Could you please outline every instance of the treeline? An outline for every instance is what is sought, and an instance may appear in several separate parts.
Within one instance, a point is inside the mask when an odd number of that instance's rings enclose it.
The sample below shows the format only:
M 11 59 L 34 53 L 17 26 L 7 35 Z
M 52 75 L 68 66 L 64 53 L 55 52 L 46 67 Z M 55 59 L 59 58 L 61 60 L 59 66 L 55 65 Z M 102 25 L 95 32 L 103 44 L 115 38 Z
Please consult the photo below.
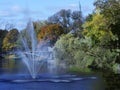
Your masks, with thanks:
M 72 30 L 80 30 L 82 23 L 81 16 L 81 12 L 77 11 L 66 10 L 62 9 L 64 10 L 61 10 L 52 16 L 47 19 L 49 20 L 41 21 L 37 21 L 33 22 L 34 29 L 38 40 L 40 42 L 42 40 L 47 41 L 45 42 L 49 41 L 51 44 L 53 46 L 59 37 L 60 35 L 69 33 Z M 27 24 L 26 28 L 21 31 L 20 31 L 16 29 L 12 29 L 8 31 L 6 30 L 0 30 L 0 35 L 1 33 L 0 39 L 1 43 L 0 48 L 1 53 L 3 50 L 3 52 L 10 51 L 15 51 L 15 50 L 20 48 L 22 47 L 20 41 L 20 34 L 22 34 L 22 36 L 27 37 L 26 30 L 30 28 L 29 27 Z
M 82 26 L 81 32 L 79 31 L 77 31 L 78 36 L 76 33 L 71 34 L 71 33 L 64 35 L 62 35 L 55 45 L 56 54 L 56 58 L 58 58 L 58 60 L 59 64 L 63 62 L 67 64 L 67 66 L 73 69 L 73 71 L 75 67 L 75 70 L 81 68 L 85 69 L 86 68 L 93 68 L 109 70 L 116 71 L 120 71 L 119 65 L 120 63 L 120 1 L 118 0 L 96 0 L 94 4 L 95 8 L 96 7 L 94 12 L 86 17 L 86 19 Z M 79 33 L 81 34 L 78 34 Z
M 53 15 L 47 19 L 49 20 L 32 22 L 36 33 L 37 38 L 39 42 L 42 40 L 49 41 L 53 47 L 55 45 L 56 57 L 58 60 L 59 64 L 63 62 L 68 65 L 68 67 L 89 68 L 89 67 L 94 68 L 117 70 L 118 67 L 120 63 L 120 12 L 120 1 L 118 0 L 96 0 L 94 3 L 95 8 L 94 12 L 87 16 L 86 19 L 83 19 L 81 11 L 61 10 Z M 17 29 L 13 29 L 9 31 L 4 30 L 0 30 L 0 50 L 2 51 L 6 51 L 15 50 L 21 47 L 20 43 L 19 42 L 19 34 L 23 34 L 23 36 L 25 36 L 26 28 L 20 32 L 19 33 Z

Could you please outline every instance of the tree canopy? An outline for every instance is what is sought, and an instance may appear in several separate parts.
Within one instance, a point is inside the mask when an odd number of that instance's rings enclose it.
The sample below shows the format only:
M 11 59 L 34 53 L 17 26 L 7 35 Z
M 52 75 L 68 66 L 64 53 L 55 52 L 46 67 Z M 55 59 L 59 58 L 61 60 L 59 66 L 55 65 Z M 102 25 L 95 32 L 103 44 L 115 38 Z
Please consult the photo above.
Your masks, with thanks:
M 3 50 L 10 51 L 8 50 L 13 50 L 17 48 L 17 42 L 19 33 L 17 29 L 13 29 L 9 31 L 5 37 L 3 41 L 3 47 L 2 45 Z
M 61 10 L 53 15 L 54 16 L 49 17 L 48 20 L 49 23 L 54 23 L 59 24 L 63 27 L 64 31 L 64 33 L 68 33 L 72 30 L 80 29 L 81 31 L 82 27 L 81 27 L 83 20 L 82 22 L 83 19 L 81 13 L 81 11 L 74 11 L 72 12 L 71 10 L 67 10 L 63 9 Z
M 8 32 L 7 30 L 0 30 L 0 51 L 2 51 L 3 41 L 5 37 Z
M 44 26 L 40 29 L 42 30 L 38 33 L 38 39 L 39 41 L 42 40 L 42 39 L 52 41 L 50 42 L 55 43 L 59 36 L 64 33 L 63 28 L 58 24 L 51 24 Z

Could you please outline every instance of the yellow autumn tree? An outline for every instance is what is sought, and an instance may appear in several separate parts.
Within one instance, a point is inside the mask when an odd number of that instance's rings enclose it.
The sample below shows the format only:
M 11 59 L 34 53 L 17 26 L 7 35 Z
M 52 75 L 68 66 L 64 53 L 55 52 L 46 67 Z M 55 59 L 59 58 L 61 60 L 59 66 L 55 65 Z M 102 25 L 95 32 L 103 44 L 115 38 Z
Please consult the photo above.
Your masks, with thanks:
M 64 33 L 64 31 L 62 27 L 58 24 L 51 24 L 41 27 L 41 29 L 39 33 L 38 32 L 38 36 L 37 36 L 39 41 L 44 40 L 42 39 L 46 40 L 49 40 L 53 43 L 55 43 L 59 36 Z

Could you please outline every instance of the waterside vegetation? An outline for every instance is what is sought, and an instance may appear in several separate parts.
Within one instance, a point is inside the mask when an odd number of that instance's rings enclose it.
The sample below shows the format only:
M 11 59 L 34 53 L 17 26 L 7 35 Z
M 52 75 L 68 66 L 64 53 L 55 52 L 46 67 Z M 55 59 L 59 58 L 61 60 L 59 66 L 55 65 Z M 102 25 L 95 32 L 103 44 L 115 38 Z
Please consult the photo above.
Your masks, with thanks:
M 42 42 L 42 40 L 49 42 L 52 47 L 54 47 L 55 52 L 55 56 L 59 64 L 64 62 L 69 70 L 72 71 L 78 72 L 86 68 L 86 71 L 90 71 L 87 69 L 109 70 L 115 72 L 120 72 L 120 1 L 118 0 L 96 0 L 94 3 L 95 8 L 94 12 L 90 14 L 85 18 L 83 18 L 81 10 L 76 11 L 66 10 L 63 9 L 59 11 L 52 16 L 47 19 L 49 20 L 39 21 L 34 21 L 33 24 L 36 35 L 39 42 Z M 13 52 L 17 50 L 22 47 L 20 40 L 21 34 L 26 37 L 27 37 L 26 32 L 26 28 L 21 31 L 18 30 L 13 28 L 14 29 L 8 30 L 0 30 L 0 50 L 1 54 L 5 53 Z M 0 55 L 1 58 L 3 56 L 1 55 Z M 29 43 L 29 38 L 28 41 Z

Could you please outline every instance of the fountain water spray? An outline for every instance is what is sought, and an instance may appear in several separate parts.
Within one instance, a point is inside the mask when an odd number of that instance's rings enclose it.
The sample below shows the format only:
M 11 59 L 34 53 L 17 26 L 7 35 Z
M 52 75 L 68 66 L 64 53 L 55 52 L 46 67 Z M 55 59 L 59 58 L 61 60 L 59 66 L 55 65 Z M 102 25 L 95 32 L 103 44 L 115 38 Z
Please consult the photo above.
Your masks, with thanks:
M 34 30 L 33 24 L 31 20 L 28 21 L 30 22 L 28 22 L 26 30 L 24 34 L 26 35 L 22 36 L 21 34 L 21 39 L 23 46 L 24 50 L 20 50 L 19 54 L 21 55 L 23 61 L 27 67 L 32 77 L 32 78 L 36 78 L 42 65 L 44 65 L 44 63 L 47 63 L 48 65 L 47 64 L 49 71 L 53 71 L 51 69 L 55 67 L 55 63 L 53 55 L 53 49 L 49 46 L 48 46 L 46 42 L 43 41 L 42 43 L 38 43 Z

